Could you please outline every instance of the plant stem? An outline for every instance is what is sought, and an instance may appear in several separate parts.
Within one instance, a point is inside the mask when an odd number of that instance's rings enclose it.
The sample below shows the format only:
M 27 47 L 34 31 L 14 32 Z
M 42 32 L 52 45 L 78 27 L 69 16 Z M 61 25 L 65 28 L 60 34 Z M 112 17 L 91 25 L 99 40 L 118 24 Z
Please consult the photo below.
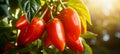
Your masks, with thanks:
M 43 18 L 46 13 L 48 9 L 48 7 L 47 7 L 44 12 L 40 15 L 40 18 Z
M 39 12 L 41 9 L 41 8 L 40 6 L 33 17 L 36 17 Z
M 50 10 L 50 13 L 51 19 L 54 19 L 52 12 L 52 10 Z
M 59 10 L 60 4 L 58 0 L 57 2 L 56 6 L 57 4 L 55 14 L 59 14 Z
M 52 12 L 52 8 L 54 7 L 51 7 L 51 6 L 47 4 L 47 6 L 50 10 L 50 15 L 51 19 L 54 19 Z M 52 2 L 52 1 L 51 0 L 51 2 Z
M 60 3 L 63 8 L 64 10 L 65 8 L 65 7 L 62 1 L 63 0 L 59 0 Z

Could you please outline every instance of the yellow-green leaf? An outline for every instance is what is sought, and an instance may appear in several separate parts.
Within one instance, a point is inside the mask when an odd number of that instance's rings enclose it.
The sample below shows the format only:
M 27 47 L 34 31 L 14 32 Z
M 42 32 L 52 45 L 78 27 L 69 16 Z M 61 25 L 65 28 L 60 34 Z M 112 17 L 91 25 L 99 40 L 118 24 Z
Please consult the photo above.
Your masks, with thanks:
M 81 23 L 81 34 L 83 34 L 87 32 L 87 26 L 85 18 L 84 19 L 81 15 L 80 17 Z
M 84 46 L 87 51 L 86 50 L 87 54 L 93 54 L 91 47 L 84 41 L 82 41 L 82 42 Z
M 83 38 L 86 39 L 94 38 L 97 37 L 97 34 L 91 32 L 87 32 L 87 33 L 79 35 Z
M 86 20 L 84 21 L 83 19 L 82 23 L 83 22 L 87 21 L 90 25 L 92 25 L 90 15 L 88 10 L 85 4 L 80 0 L 69 0 L 68 3 L 69 6 L 75 9 L 78 13 L 80 17 L 80 18 L 84 18 Z

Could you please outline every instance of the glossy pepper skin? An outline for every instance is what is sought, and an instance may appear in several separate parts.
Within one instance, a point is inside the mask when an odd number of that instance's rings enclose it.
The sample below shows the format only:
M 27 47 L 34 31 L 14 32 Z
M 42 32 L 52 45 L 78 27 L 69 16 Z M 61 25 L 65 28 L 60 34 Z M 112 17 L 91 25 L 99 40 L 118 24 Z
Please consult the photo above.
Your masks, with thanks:
M 31 22 L 32 23 L 29 23 L 22 31 L 21 29 L 21 33 L 19 35 L 17 40 L 18 46 L 25 45 L 26 45 L 36 40 L 41 37 L 42 34 L 44 30 L 46 24 L 45 23 L 43 20 L 44 19 L 37 18 L 33 18 Z M 25 30 L 24 31 L 24 29 L 25 29 Z
M 25 15 L 24 15 L 20 17 L 16 23 L 15 26 L 16 29 L 22 29 L 22 28 L 27 26 L 28 24 L 28 22 Z
M 79 37 L 81 33 L 81 23 L 79 19 L 79 17 L 77 13 L 74 9 L 67 7 L 69 8 L 63 9 L 60 13 L 60 15 L 59 19 L 61 19 L 62 23 L 63 23 L 66 35 L 66 36 L 69 35 L 75 40 L 77 40 Z
M 61 51 L 63 51 L 65 46 L 65 37 L 63 25 L 61 21 L 58 19 L 56 18 L 51 21 L 47 23 L 46 29 L 48 36 L 48 37 L 53 45 L 58 49 Z
M 71 39 L 73 38 L 69 36 L 67 37 L 66 38 L 66 44 L 72 51 L 77 52 L 83 52 L 84 50 L 83 46 L 80 40 L 79 39 L 75 40 Z
M 18 36 L 19 38 L 23 38 L 21 37 L 25 34 L 23 33 L 27 33 L 25 31 L 26 26 L 27 28 L 28 22 L 25 15 L 24 15 L 20 17 L 16 23 L 15 26 L 16 29 L 20 29 L 20 32 Z M 22 41 L 17 41 L 19 43 Z
M 77 52 L 83 52 L 84 50 L 83 46 L 82 45 L 82 44 L 79 39 L 81 32 L 81 23 L 79 19 L 79 17 L 77 13 L 74 9 L 70 8 L 65 8 L 67 9 L 62 10 L 59 15 L 59 17 L 60 15 L 59 20 L 60 18 L 64 26 L 66 37 L 65 35 L 66 40 L 66 44 L 72 51 Z
M 25 27 L 21 29 L 20 28 L 20 32 L 17 39 L 17 45 L 20 46 L 22 45 L 22 41 L 23 37 L 26 32 L 26 27 Z
M 49 34 L 46 34 L 43 40 L 43 43 L 46 48 L 48 48 L 51 44 L 52 46 L 52 44 L 48 35 Z M 60 15 L 55 15 L 54 18 L 58 18 L 59 16 Z

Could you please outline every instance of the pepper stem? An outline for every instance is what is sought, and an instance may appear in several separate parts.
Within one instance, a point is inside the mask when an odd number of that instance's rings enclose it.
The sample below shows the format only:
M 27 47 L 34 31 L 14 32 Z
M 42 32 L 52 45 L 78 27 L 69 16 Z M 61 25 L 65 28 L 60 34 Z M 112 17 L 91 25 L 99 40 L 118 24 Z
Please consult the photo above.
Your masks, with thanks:
M 51 6 L 47 4 L 47 6 L 50 10 L 50 15 L 51 19 L 54 19 L 52 12 L 52 8 L 54 7 L 51 7 Z M 51 0 L 51 2 L 52 2 L 52 1 Z
M 50 13 L 51 19 L 54 19 L 52 12 L 52 10 L 50 10 Z
M 65 7 L 62 1 L 63 0 L 59 0 L 60 3 L 63 8 L 64 10 L 65 8 Z
M 40 18 L 43 18 L 46 13 L 48 9 L 48 7 L 47 7 L 44 12 L 40 15 Z

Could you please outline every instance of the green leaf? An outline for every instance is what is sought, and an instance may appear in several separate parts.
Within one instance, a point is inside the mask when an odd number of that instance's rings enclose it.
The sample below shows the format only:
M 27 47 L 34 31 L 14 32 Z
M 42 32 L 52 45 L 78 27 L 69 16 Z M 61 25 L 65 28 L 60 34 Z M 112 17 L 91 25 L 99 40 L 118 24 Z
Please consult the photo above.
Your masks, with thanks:
M 82 41 L 83 44 L 85 48 L 85 54 L 93 54 L 91 47 L 84 41 Z
M 69 0 L 68 3 L 69 6 L 75 9 L 78 13 L 80 17 L 81 18 L 85 18 L 87 22 L 91 25 L 92 25 L 90 15 L 88 9 L 84 3 L 80 0 L 76 0 L 72 1 L 74 0 Z
M 91 32 L 88 32 L 84 34 L 79 35 L 83 38 L 86 39 L 88 39 L 93 38 L 97 36 L 98 35 Z
M 8 23 L 6 21 L 2 20 L 0 20 L 0 27 L 8 27 Z
M 24 12 L 26 15 L 28 22 L 31 22 L 32 19 L 39 8 L 41 4 L 40 1 L 41 0 L 18 0 L 19 2 L 19 4 L 21 8 Z

